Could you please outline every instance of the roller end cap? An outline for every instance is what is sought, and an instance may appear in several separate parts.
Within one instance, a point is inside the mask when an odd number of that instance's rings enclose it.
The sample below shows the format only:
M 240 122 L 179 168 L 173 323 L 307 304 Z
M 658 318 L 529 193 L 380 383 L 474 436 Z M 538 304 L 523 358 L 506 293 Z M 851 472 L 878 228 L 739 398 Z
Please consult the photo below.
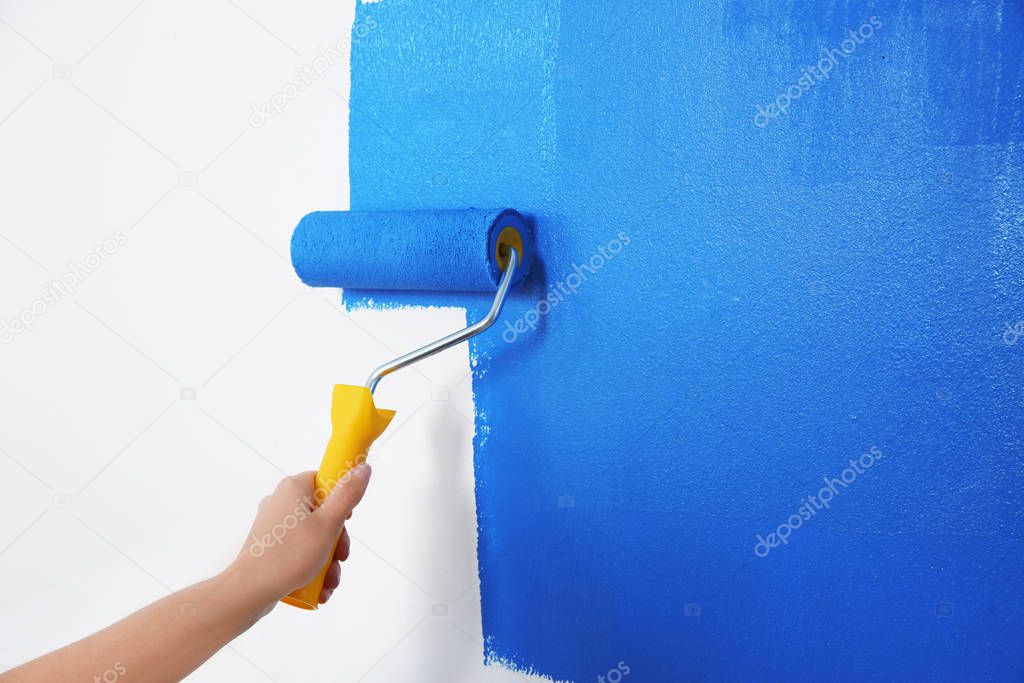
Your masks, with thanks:
M 502 272 L 507 268 L 509 261 L 509 249 L 515 249 L 519 255 L 519 265 L 512 280 L 512 286 L 516 286 L 528 276 L 534 260 L 534 236 L 532 226 L 520 213 L 512 209 L 506 209 L 495 218 L 490 228 L 488 255 L 492 279 L 496 285 L 500 280 Z

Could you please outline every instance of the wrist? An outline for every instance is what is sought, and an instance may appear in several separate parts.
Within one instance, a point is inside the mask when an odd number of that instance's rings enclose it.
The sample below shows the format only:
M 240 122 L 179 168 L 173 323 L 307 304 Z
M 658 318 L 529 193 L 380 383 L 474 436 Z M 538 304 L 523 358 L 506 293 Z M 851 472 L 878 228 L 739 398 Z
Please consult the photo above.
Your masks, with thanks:
M 207 600 L 215 613 L 224 617 L 230 630 L 235 630 L 240 633 L 246 630 L 271 611 L 277 603 L 279 598 L 274 591 L 260 585 L 244 561 L 237 560 L 210 581 L 213 583 Z

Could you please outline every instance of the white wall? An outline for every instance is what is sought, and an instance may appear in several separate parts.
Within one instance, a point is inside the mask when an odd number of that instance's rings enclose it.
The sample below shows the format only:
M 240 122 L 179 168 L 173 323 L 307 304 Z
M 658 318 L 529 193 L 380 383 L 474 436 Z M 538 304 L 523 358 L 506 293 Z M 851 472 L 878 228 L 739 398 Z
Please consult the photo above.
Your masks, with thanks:
M 256 503 L 283 474 L 316 468 L 327 433 L 330 386 L 335 382 L 360 383 L 375 364 L 464 323 L 461 309 L 343 313 L 337 292 L 308 290 L 296 280 L 287 257 L 290 230 L 305 211 L 347 207 L 347 55 L 266 122 L 254 121 L 249 105 L 270 100 L 305 66 L 349 32 L 352 2 L 239 0 L 107 0 L 103 2 L 0 0 L 0 319 L 11 321 L 37 302 L 31 331 L 6 330 L 0 349 L 0 670 L 99 629 L 131 610 L 219 570 L 239 549 Z M 314 614 L 282 606 L 191 677 L 195 680 L 354 681 L 509 681 L 526 677 L 482 665 L 471 452 L 473 406 L 466 348 L 460 348 L 386 380 L 377 393 L 378 405 L 399 409 L 397 421 L 378 445 L 374 482 L 350 525 L 354 556 L 343 566 L 343 585 L 328 607 Z M 76 267 L 107 238 L 110 252 L 91 273 Z M 74 280 L 74 293 L 48 293 L 48 281 Z

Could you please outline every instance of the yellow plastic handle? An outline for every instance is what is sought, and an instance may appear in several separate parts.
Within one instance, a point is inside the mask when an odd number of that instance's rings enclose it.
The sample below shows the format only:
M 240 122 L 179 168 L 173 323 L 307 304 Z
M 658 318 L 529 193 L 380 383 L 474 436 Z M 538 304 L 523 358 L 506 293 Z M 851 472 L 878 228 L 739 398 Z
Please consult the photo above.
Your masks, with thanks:
M 331 412 L 332 432 L 316 478 L 316 500 L 318 504 L 324 500 L 337 483 L 345 483 L 348 472 L 365 459 L 371 444 L 387 427 L 394 415 L 394 411 L 377 409 L 374 404 L 372 394 L 368 388 L 360 386 L 334 385 Z M 309 610 L 318 609 L 320 593 L 331 562 L 329 561 L 312 582 L 281 599 L 283 603 Z

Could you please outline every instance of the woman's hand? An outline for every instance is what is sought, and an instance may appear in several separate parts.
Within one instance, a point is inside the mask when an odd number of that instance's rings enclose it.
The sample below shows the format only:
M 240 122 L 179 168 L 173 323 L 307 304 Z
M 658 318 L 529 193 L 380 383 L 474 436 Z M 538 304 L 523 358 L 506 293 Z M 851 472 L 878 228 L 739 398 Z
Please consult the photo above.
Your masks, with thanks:
M 318 508 L 316 505 L 313 471 L 285 478 L 260 505 L 247 542 L 235 561 L 222 573 L 158 600 L 96 634 L 0 675 L 0 682 L 14 681 L 28 683 L 73 680 L 99 680 L 98 671 L 158 683 L 178 682 L 208 658 L 272 610 L 281 598 L 308 583 L 334 557 L 318 602 L 325 602 L 340 580 L 340 562 L 348 557 L 349 540 L 343 526 L 364 493 L 370 476 L 369 465 L 362 464 L 341 480 Z
M 333 559 L 319 598 L 320 603 L 326 602 L 340 582 L 340 563 L 348 558 L 350 541 L 344 525 L 366 490 L 371 471 L 369 465 L 362 463 L 342 479 L 320 505 L 316 506 L 315 472 L 309 471 L 283 479 L 272 494 L 264 498 L 260 504 L 246 543 L 230 569 L 238 573 L 243 585 L 247 585 L 271 606 L 280 599 L 314 579 L 329 559 Z

